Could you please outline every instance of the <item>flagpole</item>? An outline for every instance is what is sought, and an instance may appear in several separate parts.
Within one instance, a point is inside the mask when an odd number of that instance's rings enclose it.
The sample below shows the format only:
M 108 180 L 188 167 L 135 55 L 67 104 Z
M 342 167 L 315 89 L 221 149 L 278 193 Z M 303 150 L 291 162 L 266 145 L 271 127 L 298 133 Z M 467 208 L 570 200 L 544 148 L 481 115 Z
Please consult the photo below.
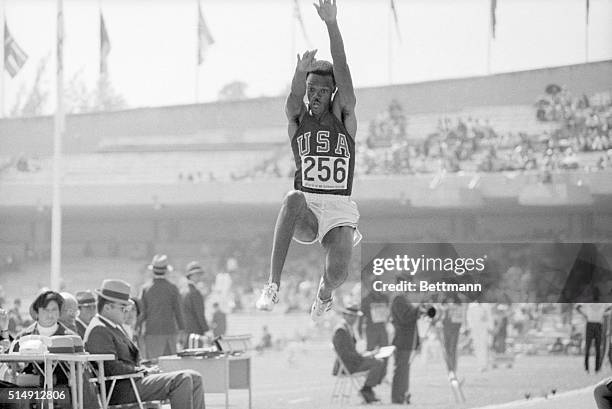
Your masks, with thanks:
M 392 14 L 393 12 L 390 6 L 388 12 L 388 80 L 389 84 L 393 84 L 392 69 L 393 56 L 392 43 L 392 22 L 393 18 Z
M 487 34 L 488 41 L 487 42 L 487 55 L 486 70 L 486 74 L 489 75 L 491 74 L 491 63 L 492 43 L 492 26 L 490 22 L 489 26 L 489 30 Z
M 585 62 L 589 62 L 589 14 L 590 10 L 587 6 L 586 14 L 585 29 Z
M 489 75 L 491 74 L 491 63 L 492 45 L 493 29 L 494 31 L 493 22 L 493 11 L 490 10 L 489 15 L 489 21 L 487 33 L 487 46 L 486 69 L 486 74 Z
M 585 28 L 585 62 L 588 62 L 589 60 L 589 36 L 588 23 Z
M 4 0 L 0 0 L 1 5 L 0 8 L 0 118 L 4 118 L 5 87 L 4 79 L 5 75 L 5 57 L 4 53 L 5 49 L 5 36 L 4 38 L 5 30 L 5 4 Z
M 297 11 L 295 8 L 296 6 L 294 2 L 292 13 L 291 26 L 291 52 L 290 65 L 288 66 L 292 67 L 295 64 L 296 54 L 297 53 L 296 48 L 296 32 L 297 14 L 296 16 Z
M 61 170 L 62 140 L 64 129 L 63 82 L 63 49 L 64 27 L 63 0 L 57 0 L 57 22 L 56 45 L 56 110 L 54 120 L 54 145 L 53 168 L 53 186 L 52 219 L 51 256 L 51 270 L 50 283 L 51 289 L 58 291 L 61 286 L 61 249 L 62 227 L 61 196 L 60 182 Z
M 196 45 L 195 50 L 196 48 L 195 81 L 195 103 L 197 104 L 199 101 L 199 73 L 200 67 L 199 63 L 200 63 L 199 59 L 200 51 L 200 36 L 199 32 L 200 28 L 199 26 L 200 18 L 201 11 L 200 0 L 196 0 L 197 5 L 196 22 L 196 31 L 195 29 L 196 37 Z

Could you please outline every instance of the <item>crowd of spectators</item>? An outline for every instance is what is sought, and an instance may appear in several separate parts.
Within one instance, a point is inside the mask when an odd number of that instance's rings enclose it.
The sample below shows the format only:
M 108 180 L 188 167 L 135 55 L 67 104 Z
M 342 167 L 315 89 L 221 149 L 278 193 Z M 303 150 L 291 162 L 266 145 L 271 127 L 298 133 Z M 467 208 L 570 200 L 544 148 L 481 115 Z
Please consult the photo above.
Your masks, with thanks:
M 366 144 L 360 146 L 357 163 L 359 172 L 366 174 L 412 174 L 416 173 L 472 171 L 488 172 L 530 170 L 551 171 L 559 169 L 577 169 L 586 165 L 581 164 L 581 155 L 586 152 L 604 152 L 596 162 L 596 169 L 608 168 L 612 163 L 612 153 L 608 151 L 612 146 L 612 101 L 609 93 L 601 93 L 589 98 L 574 98 L 566 89 L 549 85 L 546 96 L 540 98 L 535 108 L 538 120 L 557 124 L 553 130 L 534 135 L 496 132 L 488 120 L 477 118 L 444 118 L 438 121 L 437 129 L 422 141 L 416 140 L 407 134 L 406 118 L 399 103 L 393 101 L 385 112 L 378 115 L 370 124 Z
M 554 85 L 546 87 L 546 94 L 537 100 L 535 114 L 539 121 L 551 123 L 551 128 L 539 134 L 529 134 L 525 132 L 501 132 L 495 129 L 488 119 L 471 117 L 439 118 L 435 131 L 424 137 L 409 134 L 408 125 L 409 119 L 399 102 L 394 100 L 368 124 L 367 134 L 357 146 L 356 175 L 397 175 L 468 171 L 490 172 L 513 171 L 533 171 L 548 172 L 573 169 L 600 170 L 612 167 L 612 98 L 610 93 L 603 92 L 590 97 L 584 96 L 576 99 L 567 89 Z M 293 162 L 289 151 L 285 150 L 233 179 L 236 180 L 250 179 L 262 177 L 291 177 L 293 173 Z M 595 152 L 601 153 L 597 158 L 586 156 Z
M 536 114 L 539 121 L 555 123 L 559 125 L 547 136 L 546 140 L 548 149 L 557 150 L 569 150 L 573 152 L 595 152 L 608 151 L 605 155 L 600 156 L 596 167 L 600 169 L 609 168 L 612 163 L 612 153 L 608 150 L 612 149 L 612 94 L 608 92 L 602 92 L 589 97 L 585 95 L 578 97 L 573 96 L 565 87 L 560 87 L 553 83 L 546 88 L 546 94 L 540 97 L 536 104 Z

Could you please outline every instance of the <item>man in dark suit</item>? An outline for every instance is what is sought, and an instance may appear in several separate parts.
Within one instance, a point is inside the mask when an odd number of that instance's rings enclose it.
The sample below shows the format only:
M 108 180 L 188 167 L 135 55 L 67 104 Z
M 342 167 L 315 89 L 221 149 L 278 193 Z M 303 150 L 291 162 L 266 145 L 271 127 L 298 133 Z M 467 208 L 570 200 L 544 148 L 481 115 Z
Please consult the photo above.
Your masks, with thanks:
M 147 357 L 153 359 L 163 355 L 169 355 L 176 354 L 177 331 L 183 332 L 185 327 L 183 319 L 182 306 L 182 300 L 178 288 L 167 280 L 166 275 L 172 270 L 166 255 L 155 255 L 149 268 L 153 273 L 153 282 L 144 286 L 141 299 L 142 305 L 142 313 L 138 321 L 138 327 L 145 322 L 145 335 L 144 340 Z
M 76 293 L 76 297 L 78 305 L 79 314 L 76 318 L 76 326 L 77 332 L 81 338 L 84 338 L 85 332 L 91 320 L 96 314 L 96 300 L 94 295 L 92 291 L 87 290 L 85 291 L 81 291 Z
M 128 283 L 121 280 L 109 280 L 103 281 L 101 289 L 96 290 L 98 297 L 97 314 L 91 321 L 85 334 L 85 344 L 87 352 L 98 354 L 114 354 L 117 359 L 104 362 L 105 375 L 114 376 L 142 372 L 146 375 L 135 382 L 141 399 L 145 401 L 170 399 L 171 409 L 204 409 L 204 395 L 201 376 L 197 372 L 190 370 L 162 373 L 153 373 L 146 368 L 139 366 L 140 356 L 139 349 L 128 337 L 122 327 L 126 309 L 130 307 L 130 296 L 131 288 Z M 136 401 L 129 380 L 118 380 L 111 398 L 111 403 L 124 403 Z
M 195 285 L 203 278 L 204 271 L 198 262 L 192 261 L 186 267 L 185 275 L 188 280 L 188 290 L 183 296 L 183 308 L 185 324 L 185 331 L 188 337 L 190 334 L 203 335 L 210 330 L 204 314 L 204 297 Z
M 356 349 L 356 340 L 354 334 L 354 325 L 361 313 L 359 306 L 349 306 L 351 307 L 341 309 L 344 321 L 335 328 L 333 338 L 333 345 L 338 356 L 348 371 L 352 373 L 364 371 L 369 371 L 366 380 L 360 392 L 366 403 L 370 403 L 379 401 L 372 388 L 381 383 L 385 373 L 385 362 L 381 359 L 376 359 L 374 356 L 379 350 L 370 351 L 365 354 L 360 354 Z M 333 374 L 337 375 L 339 368 L 339 362 L 336 361 L 334 367 Z
M 392 343 L 396 348 L 394 354 L 394 374 L 392 382 L 392 403 L 410 403 L 409 380 L 410 358 L 413 350 L 418 347 L 417 321 L 419 314 L 419 310 L 408 301 L 405 295 L 399 294 L 393 300 L 391 306 L 391 317 L 395 332 L 394 338 Z

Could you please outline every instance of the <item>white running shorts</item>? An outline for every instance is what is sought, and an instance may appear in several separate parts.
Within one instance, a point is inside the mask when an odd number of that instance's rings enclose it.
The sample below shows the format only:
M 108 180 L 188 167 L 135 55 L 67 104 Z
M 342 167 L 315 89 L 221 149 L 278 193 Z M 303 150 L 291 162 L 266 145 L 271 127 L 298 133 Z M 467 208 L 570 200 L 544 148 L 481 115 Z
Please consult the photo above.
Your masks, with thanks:
M 361 241 L 362 236 L 358 229 L 359 213 L 356 203 L 351 200 L 349 196 L 320 194 L 304 192 L 304 194 L 308 207 L 313 213 L 317 219 L 318 223 L 318 232 L 316 237 L 311 242 L 305 242 L 293 237 L 294 240 L 302 244 L 312 244 L 317 241 L 321 242 L 325 236 L 331 229 L 341 226 L 349 226 L 354 228 L 353 243 L 354 247 Z

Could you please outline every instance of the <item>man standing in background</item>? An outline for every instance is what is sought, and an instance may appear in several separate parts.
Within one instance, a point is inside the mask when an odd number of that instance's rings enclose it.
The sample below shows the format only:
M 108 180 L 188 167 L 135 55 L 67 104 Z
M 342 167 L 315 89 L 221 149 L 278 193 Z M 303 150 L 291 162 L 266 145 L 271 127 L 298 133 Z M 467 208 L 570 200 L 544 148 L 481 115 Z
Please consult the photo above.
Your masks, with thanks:
M 419 310 L 414 306 L 409 301 L 405 295 L 398 295 L 393 300 L 391 306 L 391 320 L 395 330 L 395 334 L 392 343 L 396 348 L 394 354 L 394 371 L 391 396 L 392 403 L 403 404 L 410 404 L 409 381 L 410 359 L 413 350 L 418 349 L 419 342 L 417 330 L 417 322 L 419 315 Z
M 153 281 L 145 285 L 142 291 L 142 313 L 138 321 L 140 327 L 145 322 L 144 339 L 148 359 L 154 359 L 160 356 L 176 354 L 177 336 L 177 330 L 183 332 L 185 328 L 181 305 L 181 298 L 178 288 L 167 280 L 166 275 L 173 269 L 168 263 L 168 256 L 159 254 L 154 256 L 149 268 L 153 273 Z
M 493 327 L 493 321 L 490 304 L 477 301 L 469 304 L 466 315 L 466 322 L 470 332 L 474 347 L 474 351 L 480 371 L 483 372 L 487 370 L 489 366 L 490 348 L 490 340 Z
M 186 266 L 185 275 L 188 281 L 188 287 L 187 291 L 183 296 L 183 309 L 185 321 L 185 331 L 187 338 L 190 334 L 203 335 L 209 330 L 204 311 L 204 298 L 200 291 L 195 285 L 201 281 L 204 274 L 204 271 L 198 262 L 192 261 Z
M 595 371 L 596 373 L 600 371 L 603 359 L 601 352 L 602 352 L 602 323 L 604 314 L 609 307 L 609 304 L 595 302 L 593 303 L 583 303 L 576 306 L 576 309 L 578 313 L 585 317 L 586 321 L 585 348 L 585 355 L 584 364 L 586 372 L 589 372 L 589 362 L 591 345 L 594 340 L 595 346 Z M 594 294 L 594 300 L 599 301 L 599 294 Z
M 225 335 L 227 328 L 227 317 L 225 313 L 220 309 L 219 303 L 215 302 L 213 305 L 213 314 L 212 318 L 213 336 L 217 337 Z

